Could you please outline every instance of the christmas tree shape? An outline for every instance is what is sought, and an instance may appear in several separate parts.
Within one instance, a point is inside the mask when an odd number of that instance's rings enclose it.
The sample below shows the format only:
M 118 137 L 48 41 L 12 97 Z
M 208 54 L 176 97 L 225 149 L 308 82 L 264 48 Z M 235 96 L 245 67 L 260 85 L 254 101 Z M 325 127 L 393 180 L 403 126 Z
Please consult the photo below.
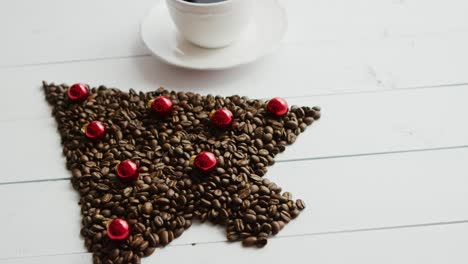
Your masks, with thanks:
M 190 227 L 193 221 L 209 222 L 226 227 L 227 241 L 241 241 L 244 246 L 265 247 L 268 236 L 275 235 L 292 219 L 296 217 L 305 206 L 302 200 L 291 201 L 291 194 L 264 177 L 268 167 L 275 163 L 274 157 L 295 141 L 297 136 L 316 120 L 320 118 L 320 107 L 288 107 L 282 99 L 275 98 L 268 101 L 254 100 L 239 96 L 224 97 L 184 92 L 168 91 L 162 88 L 146 93 L 131 91 L 127 93 L 102 86 L 90 89 L 84 83 L 71 86 L 50 84 L 43 82 L 43 86 L 47 100 L 52 107 L 52 113 L 57 121 L 67 168 L 71 171 L 73 187 L 79 192 L 82 217 L 81 234 L 88 250 L 93 253 L 93 263 L 140 263 L 140 257 L 151 255 L 157 247 L 164 247 Z M 288 175 L 293 180 L 294 175 Z

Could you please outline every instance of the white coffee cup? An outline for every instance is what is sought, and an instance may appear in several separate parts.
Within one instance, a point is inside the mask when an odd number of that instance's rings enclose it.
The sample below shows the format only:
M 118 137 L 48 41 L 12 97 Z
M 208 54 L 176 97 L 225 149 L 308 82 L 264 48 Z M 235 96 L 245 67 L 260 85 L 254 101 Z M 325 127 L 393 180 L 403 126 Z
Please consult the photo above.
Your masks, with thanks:
M 254 0 L 228 0 L 212 3 L 194 3 L 182 0 L 166 0 L 167 5 L 172 19 L 178 30 L 185 39 L 194 44 L 206 48 L 219 48 L 227 46 L 231 44 L 237 40 L 250 21 L 252 6 Z

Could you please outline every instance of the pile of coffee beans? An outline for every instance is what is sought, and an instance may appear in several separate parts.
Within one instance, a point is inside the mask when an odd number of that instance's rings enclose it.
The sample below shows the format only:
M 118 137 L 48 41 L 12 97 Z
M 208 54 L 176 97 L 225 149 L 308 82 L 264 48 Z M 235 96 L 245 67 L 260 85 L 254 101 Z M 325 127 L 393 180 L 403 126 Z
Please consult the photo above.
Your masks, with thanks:
M 53 115 L 57 121 L 67 168 L 71 171 L 73 187 L 79 192 L 82 217 L 81 234 L 89 251 L 93 253 L 94 263 L 140 263 L 140 257 L 151 255 L 158 247 L 163 247 L 180 236 L 194 221 L 209 222 L 226 227 L 227 241 L 241 241 L 244 246 L 264 247 L 268 237 L 276 234 L 305 208 L 303 200 L 293 200 L 291 193 L 282 191 L 281 187 L 263 177 L 267 171 L 267 167 L 273 165 L 275 155 L 285 150 L 286 146 L 295 142 L 297 136 L 316 120 L 320 118 L 320 108 L 292 106 L 284 116 L 279 117 L 271 115 L 265 110 L 265 102 L 240 96 L 223 97 L 185 92 L 168 91 L 161 88 L 149 93 L 124 92 L 102 86 L 90 89 L 87 100 L 76 102 L 69 99 L 67 95 L 68 86 L 42 83 L 47 100 L 53 108 Z M 130 235 L 125 240 L 117 241 L 109 239 L 106 229 L 109 221 L 118 218 L 126 219 L 130 226 Z M 213 152 L 217 159 L 216 169 L 206 173 L 194 169 L 190 162 L 191 157 L 203 151 Z M 148 109 L 147 105 L 150 100 L 161 95 L 170 98 L 174 105 L 171 113 L 164 116 L 157 116 Z M 121 180 L 116 173 L 116 167 L 122 160 L 132 159 L 138 166 L 138 179 L 130 182 Z M 233 113 L 233 123 L 229 128 L 221 129 L 213 126 L 209 118 L 211 111 L 224 107 Z M 101 140 L 91 140 L 85 137 L 82 127 L 92 121 L 99 121 L 106 125 L 106 134 Z M 282 175 L 294 181 L 294 175 Z

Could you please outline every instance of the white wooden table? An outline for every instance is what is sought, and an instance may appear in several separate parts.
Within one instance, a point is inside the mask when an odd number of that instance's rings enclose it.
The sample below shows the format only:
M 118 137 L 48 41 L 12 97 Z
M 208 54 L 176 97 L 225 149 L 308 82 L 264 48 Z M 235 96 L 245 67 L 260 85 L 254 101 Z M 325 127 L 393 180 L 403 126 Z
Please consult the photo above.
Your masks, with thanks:
M 237 94 L 263 98 L 282 95 L 292 104 L 322 106 L 323 118 L 299 137 L 296 143 L 279 156 L 279 162 L 269 170 L 268 177 L 307 202 L 308 207 L 301 216 L 290 224 L 262 250 L 242 248 L 239 243 L 227 244 L 221 228 L 205 225 L 196 225 L 169 246 L 144 259 L 143 263 L 358 263 L 362 264 L 387 263 L 468 263 L 468 1 L 462 0 L 283 0 L 289 19 L 289 30 L 279 51 L 252 65 L 222 72 L 197 72 L 170 67 L 151 57 L 139 38 L 139 23 L 157 0 L 88 0 L 74 1 L 52 0 L 1 0 L 0 5 L 0 78 L 2 101 L 0 105 L 0 152 L 2 172 L 0 178 L 0 263 L 91 263 L 91 255 L 87 253 L 80 235 L 80 212 L 77 195 L 71 186 L 54 121 L 40 89 L 41 80 L 70 83 L 83 82 L 147 91 L 160 87 L 225 95 Z

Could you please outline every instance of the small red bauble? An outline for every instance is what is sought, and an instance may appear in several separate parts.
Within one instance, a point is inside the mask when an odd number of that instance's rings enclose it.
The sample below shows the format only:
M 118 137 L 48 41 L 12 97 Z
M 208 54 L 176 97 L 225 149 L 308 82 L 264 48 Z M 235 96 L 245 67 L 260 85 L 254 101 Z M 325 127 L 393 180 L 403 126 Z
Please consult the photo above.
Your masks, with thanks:
M 101 122 L 97 121 L 93 121 L 83 127 L 83 130 L 87 138 L 91 139 L 92 140 L 97 140 L 102 138 L 105 136 L 106 130 L 105 125 Z
M 288 111 L 288 106 L 287 102 L 284 99 L 276 97 L 268 101 L 266 108 L 267 108 L 267 111 L 276 116 L 281 116 L 285 115 Z
M 204 151 L 205 152 L 201 152 L 194 158 L 193 163 L 196 168 L 199 169 L 204 172 L 207 172 L 211 170 L 215 167 L 217 163 L 217 159 L 213 153 Z
M 232 112 L 227 109 L 219 109 L 215 111 L 214 111 L 210 114 L 210 118 L 212 122 L 216 127 L 221 128 L 225 128 L 229 126 L 232 122 L 233 118 L 233 116 Z
M 118 218 L 113 220 L 107 225 L 107 233 L 108 237 L 112 240 L 122 240 L 126 239 L 129 235 L 130 233 L 130 229 L 129 225 L 127 221 L 123 219 Z
M 131 160 L 124 160 L 117 165 L 116 170 L 118 176 L 122 179 L 136 179 L 138 176 L 138 167 L 135 162 L 134 162 Z
M 163 96 L 158 96 L 158 97 L 150 101 L 149 102 L 149 107 L 156 113 L 160 115 L 165 115 L 170 113 L 173 109 L 173 104 L 171 100 L 167 97 Z
M 75 101 L 80 101 L 84 100 L 88 97 L 89 93 L 89 88 L 87 85 L 79 83 L 72 85 L 68 90 L 68 96 L 70 100 Z

